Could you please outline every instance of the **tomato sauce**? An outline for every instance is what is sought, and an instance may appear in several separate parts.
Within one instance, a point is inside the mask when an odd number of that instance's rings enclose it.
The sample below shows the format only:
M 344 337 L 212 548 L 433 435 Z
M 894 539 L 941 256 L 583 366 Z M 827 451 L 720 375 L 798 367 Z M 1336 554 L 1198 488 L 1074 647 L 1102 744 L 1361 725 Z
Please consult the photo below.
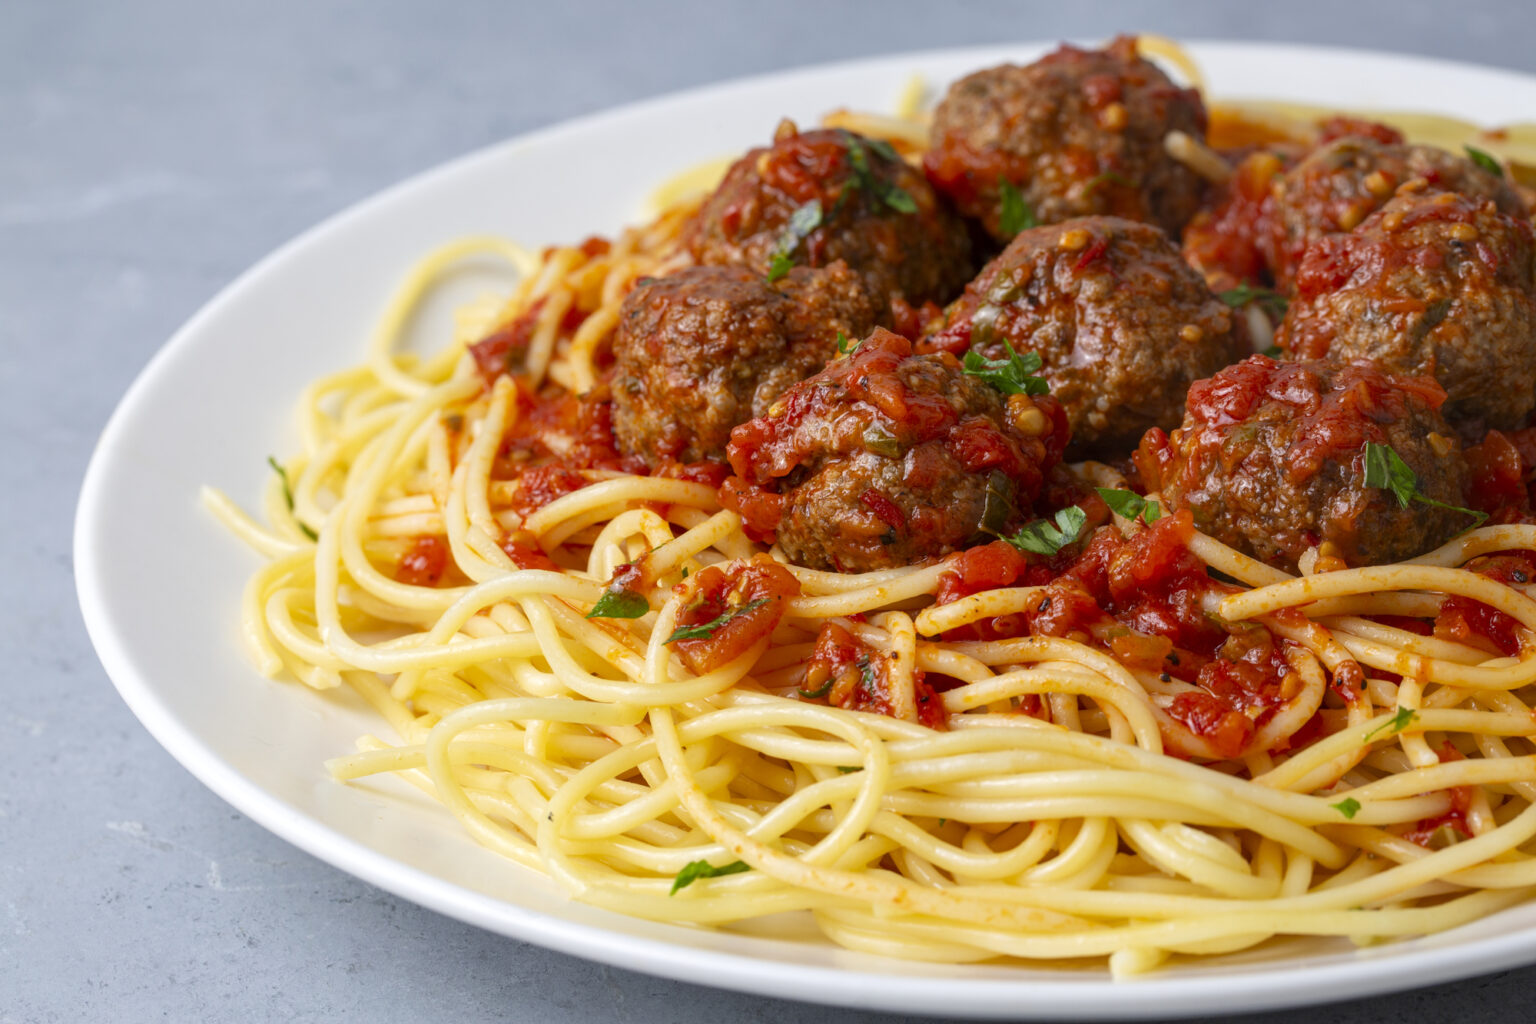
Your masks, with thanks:
M 428 587 L 435 586 L 444 574 L 450 552 L 446 538 L 438 535 L 423 535 L 415 538 L 411 547 L 401 559 L 395 571 L 395 580 L 409 585 Z
M 867 644 L 836 622 L 824 622 L 817 636 L 812 656 L 807 664 L 806 684 L 801 690 L 802 699 L 824 701 L 834 706 L 896 717 L 896 707 L 890 675 L 891 657 Z M 941 730 L 946 729 L 946 718 L 941 699 L 923 671 L 914 670 L 914 700 L 918 722 L 931 728 Z M 1031 709 L 1038 713 L 1038 702 Z
M 683 661 L 694 673 L 705 674 L 735 659 L 772 633 L 782 619 L 784 598 L 800 595 L 800 584 L 793 574 L 766 555 L 759 555 L 748 561 L 734 564 L 725 569 L 711 566 L 700 571 L 690 603 L 678 614 L 676 633 L 690 629 L 707 630 L 707 635 L 677 639 L 671 643 Z M 686 582 L 674 589 L 686 591 Z

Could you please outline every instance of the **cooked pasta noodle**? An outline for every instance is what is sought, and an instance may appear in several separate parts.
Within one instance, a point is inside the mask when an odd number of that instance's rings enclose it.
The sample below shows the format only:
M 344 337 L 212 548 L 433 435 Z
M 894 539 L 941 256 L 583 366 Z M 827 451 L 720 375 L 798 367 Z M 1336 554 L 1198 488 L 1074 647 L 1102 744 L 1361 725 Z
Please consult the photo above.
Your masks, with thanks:
M 434 795 L 475 839 L 599 907 L 660 920 L 720 926 L 785 910 L 809 913 L 833 942 L 882 955 L 934 961 L 1104 959 L 1117 975 L 1152 969 L 1172 955 L 1213 955 L 1253 946 L 1276 934 L 1342 936 L 1361 943 L 1450 929 L 1527 898 L 1536 886 L 1535 600 L 1463 566 L 1488 551 L 1536 551 L 1536 526 L 1502 525 L 1473 530 L 1411 563 L 1291 576 L 1198 534 L 1188 550 L 1238 587 L 1206 596 L 1207 613 L 1229 623 L 1258 622 L 1288 641 L 1294 687 L 1236 759 L 1171 718 L 1167 706 L 1191 686 L 1107 654 L 1105 637 L 944 640 L 955 629 L 1025 611 L 1038 587 L 1002 587 L 935 604 L 950 561 L 852 576 L 787 566 L 799 586 L 774 632 L 707 672 L 690 671 L 669 641 L 705 570 L 763 553 L 705 483 L 584 470 L 585 485 L 523 516 L 514 507 L 519 488 L 496 465 L 504 437 L 535 413 L 528 396 L 544 381 L 581 393 L 601 378 L 599 358 L 632 283 L 681 265 L 678 235 L 703 174 L 672 185 L 657 219 L 602 246 L 555 247 L 538 256 L 496 238 L 463 239 L 426 256 L 396 293 L 359 367 L 315 382 L 300 403 L 303 446 L 270 484 L 263 527 L 213 491 L 208 506 L 268 561 L 246 585 L 243 637 L 261 672 L 358 692 L 394 735 L 367 736 L 328 765 L 340 781 L 391 772 Z M 401 356 L 395 342 L 422 298 L 465 261 L 502 258 L 518 277 L 500 308 L 472 307 L 439 356 Z M 889 662 L 890 716 L 805 700 L 805 661 L 828 620 Z M 1522 652 L 1508 658 L 1401 629 L 1398 616 L 1433 616 L 1449 594 L 1473 599 L 1517 622 Z M 525 379 L 485 385 L 465 345 L 520 316 L 529 330 Z M 634 619 L 588 617 L 618 570 L 643 562 L 645 611 Z M 401 580 L 397 568 L 422 536 L 443 537 L 448 570 L 437 585 Z M 920 723 L 915 678 L 923 672 L 945 676 L 942 732 Z M 912 151 L 923 137 L 906 122 L 844 114 L 839 119 Z M 1470 834 L 1457 842 L 1409 842 L 1402 832 L 1461 811 Z M 512 533 L 529 538 L 551 567 L 522 569 L 505 544 Z M 677 885 L 699 863 L 735 871 Z M 1148 528 L 1120 516 L 1115 526 L 1128 537 Z M 1168 736 L 1182 734 L 1180 757 L 1164 753 Z M 1317 735 L 1291 745 L 1311 721 Z

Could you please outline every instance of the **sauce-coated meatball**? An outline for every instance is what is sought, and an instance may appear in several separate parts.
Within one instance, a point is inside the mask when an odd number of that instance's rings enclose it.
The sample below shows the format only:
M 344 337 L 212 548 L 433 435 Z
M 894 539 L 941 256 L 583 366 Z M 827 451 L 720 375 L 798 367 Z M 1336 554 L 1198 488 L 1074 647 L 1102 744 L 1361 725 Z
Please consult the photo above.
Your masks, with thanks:
M 747 266 L 767 274 L 777 252 L 796 263 L 816 267 L 841 259 L 863 277 L 870 292 L 882 306 L 898 295 L 913 306 L 950 300 L 963 286 L 973 269 L 968 231 L 917 169 L 908 165 L 885 144 L 839 128 L 798 133 L 783 130 L 770 148 L 754 148 L 734 164 L 688 227 L 685 240 L 695 260 L 703 264 Z M 797 232 L 793 217 L 817 203 L 817 215 L 799 214 L 810 227 Z
M 624 300 L 614 338 L 613 426 L 620 448 L 652 463 L 723 458 L 732 427 L 764 413 L 787 387 L 819 370 L 837 352 L 837 335 L 860 338 L 876 323 L 875 308 L 858 278 L 841 262 L 821 269 L 795 268 L 774 285 L 743 267 L 694 267 L 638 285 Z
M 1244 328 L 1226 305 L 1215 298 L 1165 234 L 1148 224 L 1098 216 L 1022 231 L 1001 255 L 990 263 L 949 311 L 947 326 L 920 342 L 920 350 L 938 349 L 960 354 L 972 346 L 993 359 L 1005 354 L 1004 341 L 1016 350 L 1037 352 L 1044 364 L 1040 372 L 1067 411 L 1072 433 L 1071 457 L 1126 455 L 1150 426 L 1172 429 L 1181 419 L 1188 386 L 1250 353 Z
M 943 555 L 985 538 L 984 529 L 1000 533 L 1017 528 L 1029 517 L 1049 470 L 1059 461 L 1066 439 L 1066 420 L 1051 397 L 1007 396 L 962 371 L 957 359 L 946 353 L 914 356 L 906 338 L 878 329 L 847 358 L 835 360 L 823 372 L 788 389 L 769 413 L 734 430 L 728 456 L 736 475 L 722 487 L 722 501 L 741 512 L 749 531 L 762 538 L 774 536 L 792 562 L 817 569 L 858 572 L 895 567 Z
M 1159 68 L 1137 55 L 1135 38 L 1123 35 L 1102 51 L 1064 46 L 1029 66 L 1005 65 L 973 73 L 952 85 L 935 112 L 924 166 L 935 185 L 953 199 L 963 214 L 979 219 L 991 235 L 1005 242 L 1002 181 L 1014 187 L 1039 222 L 1050 223 L 1093 214 L 1108 214 L 1150 222 L 1175 236 L 1195 211 L 1203 188 L 1202 178 L 1165 151 L 1164 136 L 1176 129 L 1203 141 L 1207 118 L 1198 92 L 1176 87 Z
M 1322 146 L 1274 181 L 1272 214 L 1274 235 L 1271 270 L 1278 289 L 1289 293 L 1299 264 L 1308 247 L 1325 234 L 1353 230 L 1394 195 L 1400 186 L 1422 179 L 1424 190 L 1457 193 L 1494 201 L 1502 211 L 1513 216 L 1527 216 L 1523 202 L 1503 178 L 1484 169 L 1470 160 L 1432 146 L 1382 142 L 1375 138 L 1355 135 L 1339 138 Z
M 1388 375 L 1367 362 L 1278 362 L 1262 355 L 1253 357 L 1191 387 L 1183 426 L 1168 436 L 1159 430 L 1149 432 L 1136 456 L 1147 487 L 1159 490 L 1170 510 L 1190 509 L 1198 529 L 1258 559 L 1291 571 L 1307 547 L 1327 542 L 1349 566 L 1387 563 L 1415 557 L 1475 523 L 1467 513 L 1414 501 L 1404 508 L 1389 489 L 1366 486 L 1366 442 L 1390 446 L 1417 476 L 1419 493 L 1444 505 L 1463 506 L 1466 472 L 1463 457 L 1438 410 L 1445 393 L 1432 378 Z
M 1503 215 L 1491 200 L 1419 190 L 1401 192 L 1351 232 L 1324 236 L 1309 249 L 1298 270 L 1295 295 L 1276 338 L 1281 346 L 1299 358 L 1371 359 L 1390 372 L 1434 375 L 1447 390 L 1446 418 L 1478 438 L 1486 427 L 1508 430 L 1523 427 L 1536 405 L 1536 253 L 1530 221 Z

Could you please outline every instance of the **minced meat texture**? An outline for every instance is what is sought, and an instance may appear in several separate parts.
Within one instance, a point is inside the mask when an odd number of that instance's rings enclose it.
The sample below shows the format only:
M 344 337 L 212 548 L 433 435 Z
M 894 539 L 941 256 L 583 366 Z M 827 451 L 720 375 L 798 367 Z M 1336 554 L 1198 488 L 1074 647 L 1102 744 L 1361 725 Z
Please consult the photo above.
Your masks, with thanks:
M 1307 251 L 1296 276 L 1296 294 L 1277 335 L 1277 343 L 1299 358 L 1372 359 L 1389 372 L 1435 375 L 1449 396 L 1443 414 L 1469 437 L 1480 438 L 1488 427 L 1507 430 L 1523 427 L 1536 407 L 1536 253 L 1530 221 L 1505 216 L 1492 201 L 1453 193 L 1403 190 L 1351 232 L 1323 236 Z
M 1250 353 L 1245 326 L 1183 259 L 1170 239 L 1151 225 L 1116 218 L 1092 217 L 1022 231 L 999 257 L 989 264 L 948 312 L 947 325 L 919 342 L 919 351 L 944 350 L 960 355 L 972 347 L 992 359 L 1005 355 L 1005 341 L 1017 351 L 1038 353 L 1053 396 L 1065 406 L 1072 433 L 1069 458 L 1126 456 L 1146 430 L 1155 426 L 1171 429 L 1181 421 L 1188 386 Z
M 1351 566 L 1391 563 L 1421 555 L 1475 523 L 1467 513 L 1414 501 L 1404 507 L 1388 489 L 1366 486 L 1365 447 L 1367 441 L 1391 447 L 1416 475 L 1419 493 L 1444 505 L 1463 506 L 1467 472 L 1460 449 L 1438 409 L 1445 393 L 1432 378 L 1386 374 L 1368 362 L 1280 362 L 1259 354 L 1191 387 L 1184 425 L 1170 434 L 1150 431 L 1138 451 L 1136 462 L 1149 489 L 1159 490 L 1169 510 L 1190 509 L 1198 529 L 1249 555 L 1292 572 L 1307 547 L 1329 542 L 1338 556 Z
M 708 458 L 723 459 L 731 428 L 765 412 L 788 386 L 816 372 L 837 353 L 837 335 L 859 339 L 876 323 L 875 307 L 858 277 L 840 262 L 821 269 L 795 268 L 772 286 L 761 275 L 742 267 L 695 267 L 639 284 L 624 300 L 614 338 L 613 427 L 621 451 L 642 456 L 654 466 L 668 460 L 692 462 Z
M 848 357 L 834 361 L 823 372 L 788 389 L 768 414 L 734 430 L 728 456 L 736 476 L 722 486 L 722 502 L 741 512 L 749 532 L 765 540 L 774 536 L 791 562 L 817 569 L 855 573 L 895 567 L 941 556 L 986 538 L 983 528 L 1000 533 L 1015 529 L 1030 517 L 1049 470 L 1059 462 L 1066 439 L 1065 415 L 1050 396 L 1004 395 L 963 370 L 951 354 L 913 355 L 909 340 L 878 329 Z
M 1422 179 L 1424 190 L 1458 193 L 1476 198 L 1493 200 L 1504 213 L 1519 217 L 1529 216 L 1522 201 L 1507 181 L 1467 159 L 1432 146 L 1382 142 L 1376 138 L 1354 135 L 1338 138 L 1322 146 L 1274 181 L 1272 216 L 1274 235 L 1271 269 L 1277 289 L 1289 293 L 1302 256 L 1311 244 L 1328 233 L 1353 230 L 1407 183 Z
M 860 275 L 883 310 L 897 296 L 913 306 L 947 302 L 959 292 L 973 269 L 969 231 L 917 169 L 900 159 L 888 145 L 839 128 L 797 133 L 788 125 L 770 147 L 753 149 L 735 163 L 686 229 L 685 242 L 698 264 L 744 265 L 766 275 L 779 253 L 796 264 L 818 267 L 841 259 Z M 814 202 L 820 206 L 813 228 L 798 236 L 791 228 L 791 217 Z
M 1197 208 L 1204 183 L 1198 175 L 1166 152 L 1164 137 L 1175 129 L 1203 141 L 1208 119 L 1198 91 L 1176 87 L 1160 69 L 1137 55 L 1135 37 L 1122 36 L 1102 51 L 1064 46 L 1029 66 L 1004 65 L 973 73 L 952 85 L 935 111 L 924 166 L 933 184 L 952 198 L 963 214 L 978 219 L 995 239 L 1008 241 L 1002 219 L 1005 182 L 1016 190 L 1039 223 L 1052 223 L 1086 215 L 1107 214 L 1153 223 L 1175 237 Z

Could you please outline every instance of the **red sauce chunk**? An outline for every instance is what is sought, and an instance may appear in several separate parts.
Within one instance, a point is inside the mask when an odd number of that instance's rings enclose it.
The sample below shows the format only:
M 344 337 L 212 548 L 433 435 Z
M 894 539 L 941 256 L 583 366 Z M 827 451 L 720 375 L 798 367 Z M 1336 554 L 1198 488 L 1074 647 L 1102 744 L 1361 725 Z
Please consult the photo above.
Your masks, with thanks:
M 1472 838 L 1474 833 L 1467 819 L 1475 787 L 1466 786 L 1447 789 L 1451 804 L 1450 809 L 1443 815 L 1421 820 L 1412 828 L 1403 833 L 1403 837 L 1421 846 L 1431 847 L 1437 835 L 1444 830 L 1464 838 Z M 1440 762 L 1445 763 L 1465 758 L 1449 741 L 1445 741 L 1437 752 Z
M 1434 623 L 1434 634 L 1437 638 L 1469 645 L 1502 656 L 1516 656 L 1522 651 L 1518 635 L 1519 623 L 1514 618 L 1487 605 L 1469 598 L 1454 595 L 1446 598 Z M 1526 585 L 1536 580 L 1536 559 L 1527 553 L 1501 554 L 1476 559 L 1467 567 L 1480 574 L 1507 584 Z
M 812 656 L 807 665 L 806 685 L 802 689 L 802 698 L 813 700 L 824 700 L 832 706 L 896 717 L 896 702 L 892 697 L 891 657 L 867 644 L 839 624 L 830 621 L 823 624 L 817 636 Z M 947 727 L 942 701 L 922 671 L 915 670 L 913 682 L 917 722 L 941 731 Z
M 435 535 L 422 535 L 414 539 L 411 547 L 402 558 L 396 569 L 395 580 L 409 585 L 429 587 L 437 584 L 445 571 L 450 551 L 446 538 Z
M 579 472 L 557 465 L 548 465 L 534 468 L 523 473 L 518 478 L 518 486 L 511 499 L 511 507 L 525 520 L 536 511 L 558 498 L 586 486 L 588 480 Z
M 794 575 L 767 555 L 758 555 L 747 561 L 735 563 L 724 569 L 710 565 L 699 573 L 693 598 L 677 617 L 677 630 L 710 626 L 707 636 L 674 640 L 672 645 L 688 668 L 699 675 L 710 672 L 740 656 L 773 632 L 783 617 L 783 598 L 800 595 L 800 584 Z M 688 584 L 678 584 L 680 590 Z

